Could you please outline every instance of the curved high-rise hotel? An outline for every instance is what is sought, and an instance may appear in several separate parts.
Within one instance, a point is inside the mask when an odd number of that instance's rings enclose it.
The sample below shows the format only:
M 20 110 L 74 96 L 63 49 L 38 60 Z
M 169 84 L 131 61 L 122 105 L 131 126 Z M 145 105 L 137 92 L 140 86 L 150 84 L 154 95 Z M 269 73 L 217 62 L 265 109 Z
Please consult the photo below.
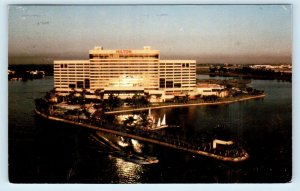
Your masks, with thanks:
M 75 90 L 81 92 L 84 88 L 89 96 L 95 95 L 95 91 L 101 92 L 106 97 L 112 93 L 117 94 L 122 100 L 135 94 L 143 94 L 150 95 L 152 101 L 163 101 L 176 95 L 188 94 L 194 91 L 196 84 L 196 60 L 160 60 L 160 51 L 151 49 L 148 45 L 141 50 L 106 50 L 101 47 L 97 47 L 89 51 L 89 60 L 58 60 L 54 61 L 54 86 L 57 92 L 63 95 Z

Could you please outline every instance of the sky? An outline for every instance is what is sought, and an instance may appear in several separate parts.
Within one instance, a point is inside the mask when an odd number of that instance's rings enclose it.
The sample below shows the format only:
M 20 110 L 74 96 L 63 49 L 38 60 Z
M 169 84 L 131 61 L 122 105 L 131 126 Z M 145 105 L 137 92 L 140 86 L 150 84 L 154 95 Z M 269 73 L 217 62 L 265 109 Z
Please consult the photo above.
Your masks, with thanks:
M 146 45 L 161 51 L 161 59 L 195 59 L 199 63 L 290 63 L 292 51 L 292 5 L 286 5 L 109 5 L 66 6 L 10 5 L 8 16 L 8 48 L 9 64 L 50 63 L 58 59 L 88 59 L 88 51 L 96 46 L 102 46 L 106 49 L 141 49 Z

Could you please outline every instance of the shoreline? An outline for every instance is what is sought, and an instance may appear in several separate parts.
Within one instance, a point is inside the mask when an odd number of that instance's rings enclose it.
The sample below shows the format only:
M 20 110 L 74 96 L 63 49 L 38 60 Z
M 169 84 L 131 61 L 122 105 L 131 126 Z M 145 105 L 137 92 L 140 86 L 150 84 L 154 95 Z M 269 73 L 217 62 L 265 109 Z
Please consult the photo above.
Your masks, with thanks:
M 198 149 L 187 147 L 182 144 L 175 145 L 171 143 L 160 140 L 153 139 L 150 137 L 145 137 L 137 134 L 133 134 L 129 132 L 124 132 L 113 129 L 97 126 L 94 125 L 94 124 L 77 121 L 73 121 L 68 119 L 61 118 L 56 116 L 49 115 L 35 109 L 35 114 L 45 119 L 70 124 L 83 127 L 90 129 L 101 131 L 107 133 L 134 139 L 167 147 L 200 155 L 212 158 L 223 161 L 234 162 L 239 162 L 247 160 L 249 158 L 249 154 L 243 150 L 244 154 L 243 156 L 233 157 L 227 156 L 223 156 L 213 153 L 207 152 L 198 148 Z M 111 114 L 127 112 L 138 111 L 148 110 L 149 108 L 153 109 L 170 108 L 181 107 L 198 106 L 215 105 L 228 104 L 243 101 L 254 99 L 264 98 L 267 94 L 261 94 L 263 95 L 258 95 L 240 98 L 234 100 L 230 100 L 208 103 L 193 103 L 187 104 L 169 105 L 149 107 L 134 109 L 106 112 L 106 114 Z
M 125 132 L 121 132 L 116 130 L 110 129 L 108 129 L 104 127 L 100 127 L 90 124 L 88 124 L 80 122 L 76 122 L 61 118 L 45 114 L 35 109 L 34 111 L 36 115 L 37 115 L 45 119 L 70 124 L 83 127 L 90 129 L 101 131 L 107 133 L 114 134 L 120 136 L 127 137 L 129 138 L 147 142 L 175 149 L 195 154 L 212 158 L 223 161 L 230 162 L 241 162 L 246 160 L 250 157 L 248 153 L 247 153 L 243 150 L 245 152 L 243 156 L 236 157 L 222 156 L 212 153 L 207 152 L 205 151 L 187 147 L 184 147 L 184 145 L 175 145 L 168 142 L 162 142 L 161 140 L 157 140 L 150 138 L 137 135 Z
M 231 100 L 221 101 L 209 103 L 192 103 L 171 105 L 153 106 L 141 108 L 134 109 L 130 109 L 115 111 L 110 111 L 104 113 L 106 114 L 113 114 L 130 112 L 139 111 L 144 111 L 150 109 L 154 109 L 171 108 L 181 107 L 198 106 L 215 105 L 229 104 L 232 103 L 244 101 L 254 99 L 264 98 L 267 95 L 265 94 L 261 94 L 263 95 L 251 96 L 243 98 L 240 98 L 235 100 Z

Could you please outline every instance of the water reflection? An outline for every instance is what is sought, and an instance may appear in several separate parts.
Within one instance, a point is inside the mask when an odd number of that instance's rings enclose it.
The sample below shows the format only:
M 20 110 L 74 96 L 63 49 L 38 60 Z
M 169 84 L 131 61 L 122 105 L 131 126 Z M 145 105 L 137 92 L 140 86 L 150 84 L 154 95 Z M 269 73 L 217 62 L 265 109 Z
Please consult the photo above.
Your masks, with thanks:
M 140 164 L 137 164 L 123 160 L 122 158 L 116 158 L 112 157 L 112 160 L 114 160 L 115 170 L 116 168 L 116 173 L 119 179 L 118 183 L 140 183 L 141 181 L 142 176 L 144 172 L 144 170 Z

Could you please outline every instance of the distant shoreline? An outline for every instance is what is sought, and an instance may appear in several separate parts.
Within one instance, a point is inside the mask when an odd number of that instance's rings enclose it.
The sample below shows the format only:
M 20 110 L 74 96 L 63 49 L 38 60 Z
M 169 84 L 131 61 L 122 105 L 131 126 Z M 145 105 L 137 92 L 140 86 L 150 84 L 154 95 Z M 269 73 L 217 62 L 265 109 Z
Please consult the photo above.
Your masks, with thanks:
M 263 98 L 267 95 L 263 94 L 261 95 L 251 96 L 237 99 L 235 100 L 230 100 L 220 101 L 208 103 L 194 103 L 180 104 L 176 104 L 157 106 L 153 106 L 140 108 L 134 109 L 127 109 L 116 111 L 110 111 L 104 113 L 106 114 L 113 114 L 130 112 L 139 111 L 144 111 L 150 109 L 154 109 L 171 108 L 181 107 L 198 106 L 215 105 L 227 104 L 232 103 L 248 100 L 255 99 Z

